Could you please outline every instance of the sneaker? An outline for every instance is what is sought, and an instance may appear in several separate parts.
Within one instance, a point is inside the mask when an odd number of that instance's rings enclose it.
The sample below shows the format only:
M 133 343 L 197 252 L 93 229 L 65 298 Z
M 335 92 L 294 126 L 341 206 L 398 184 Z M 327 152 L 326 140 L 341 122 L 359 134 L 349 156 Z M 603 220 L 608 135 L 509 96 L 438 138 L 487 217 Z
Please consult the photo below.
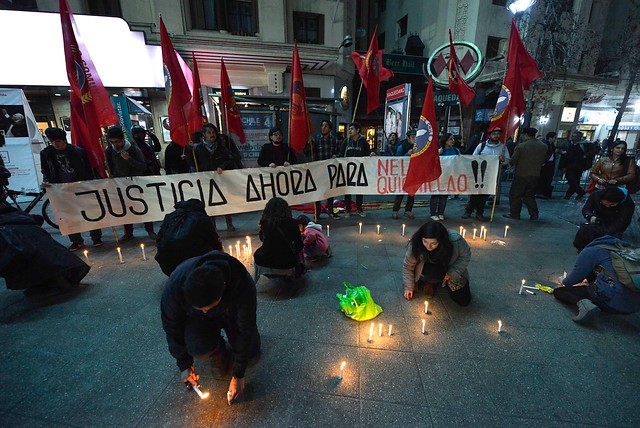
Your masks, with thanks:
M 431 220 L 435 221 L 439 221 L 440 219 L 438 215 L 433 215 L 429 218 L 431 218 Z
M 81 243 L 74 242 L 68 247 L 69 251 L 74 252 L 84 247 L 84 245 L 85 244 Z
M 410 219 L 415 219 L 415 217 L 412 213 L 411 211 L 405 211 L 404 216 Z
M 157 241 L 157 234 L 152 230 L 148 231 L 147 230 L 148 236 L 149 238 L 155 241 L 156 239 Z
M 487 218 L 483 216 L 483 214 L 478 213 L 475 218 L 479 221 L 481 222 L 485 222 L 489 220 Z
M 134 238 L 133 234 L 125 234 L 119 239 L 119 243 L 124 243 L 129 241 L 133 239 Z
M 465 213 L 460 217 L 463 219 L 469 219 L 471 216 L 471 212 L 469 211 L 465 211 Z
M 577 304 L 579 312 L 575 317 L 572 317 L 572 320 L 577 323 L 583 325 L 587 324 L 597 318 L 601 311 L 599 307 L 594 304 L 591 300 L 587 299 L 583 299 L 579 301 L 578 300 Z
M 503 217 L 506 218 L 516 220 L 520 220 L 520 217 L 519 216 L 515 217 L 517 216 L 513 216 L 510 214 L 503 214 Z
M 227 226 L 226 230 L 230 232 L 236 231 L 236 229 L 234 225 L 232 224 L 227 224 Z M 316 222 L 317 224 L 317 221 Z
M 93 241 L 93 247 L 99 247 L 103 245 L 103 241 L 99 239 L 100 240 L 97 240 Z
M 351 217 L 351 213 L 350 212 L 346 212 L 345 214 L 345 218 L 347 218 L 347 219 Z
M 332 213 L 330 217 L 335 220 L 338 220 L 342 218 L 336 213 Z
M 446 218 L 442 215 L 440 215 L 438 216 L 440 221 L 444 221 L 445 219 Z
M 392 214 L 391 218 L 395 220 L 399 219 L 399 216 L 397 211 L 394 211 Z
M 367 216 L 366 215 L 363 211 L 357 211 L 356 214 L 363 218 Z

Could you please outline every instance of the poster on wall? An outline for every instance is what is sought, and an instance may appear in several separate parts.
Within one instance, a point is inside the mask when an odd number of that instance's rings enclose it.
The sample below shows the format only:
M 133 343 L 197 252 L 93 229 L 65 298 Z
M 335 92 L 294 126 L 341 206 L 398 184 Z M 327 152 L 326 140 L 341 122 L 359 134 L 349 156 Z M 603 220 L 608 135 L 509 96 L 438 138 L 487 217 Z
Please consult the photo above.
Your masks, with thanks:
M 40 174 L 39 153 L 44 147 L 43 138 L 39 131 L 32 111 L 22 89 L 16 89 L 0 88 L 0 154 L 12 175 L 10 179 L 10 189 L 28 192 L 39 192 Z
M 384 127 L 385 141 L 391 133 L 396 133 L 399 139 L 404 139 L 408 128 L 410 117 L 411 84 L 404 84 L 388 89 L 386 93 L 385 112 Z
M 262 145 L 269 142 L 268 134 L 270 129 L 275 126 L 275 113 L 271 111 L 240 111 L 246 139 L 245 145 L 235 142 L 242 156 L 243 163 L 245 167 L 249 168 L 258 167 L 257 162 Z

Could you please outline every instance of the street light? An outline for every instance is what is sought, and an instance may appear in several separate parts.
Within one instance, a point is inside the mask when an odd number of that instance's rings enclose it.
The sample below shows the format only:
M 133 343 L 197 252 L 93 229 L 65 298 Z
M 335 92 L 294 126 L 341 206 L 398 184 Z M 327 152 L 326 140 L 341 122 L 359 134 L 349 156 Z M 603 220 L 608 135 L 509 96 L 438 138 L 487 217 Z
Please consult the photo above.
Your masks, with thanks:
M 537 0 L 509 0 L 505 6 L 510 10 L 512 14 L 516 15 L 524 12 L 532 6 Z
M 346 35 L 341 43 L 338 48 L 339 49 L 343 47 L 345 47 L 347 48 L 351 46 L 353 42 L 352 36 L 350 35 Z

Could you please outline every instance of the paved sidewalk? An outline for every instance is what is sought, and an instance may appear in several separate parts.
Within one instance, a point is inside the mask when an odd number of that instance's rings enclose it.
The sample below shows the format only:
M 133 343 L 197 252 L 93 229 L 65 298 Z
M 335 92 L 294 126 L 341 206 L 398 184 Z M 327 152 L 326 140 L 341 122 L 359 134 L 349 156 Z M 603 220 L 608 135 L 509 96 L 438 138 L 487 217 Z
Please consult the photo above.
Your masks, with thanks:
M 358 426 L 640 426 L 636 394 L 640 385 L 640 316 L 604 316 L 592 327 L 580 327 L 570 320 L 574 312 L 544 293 L 518 295 L 520 281 L 548 283 L 571 268 L 576 254 L 571 244 L 580 220 L 578 202 L 560 200 L 540 201 L 541 221 L 505 221 L 508 199 L 504 196 L 486 240 L 471 239 L 472 229 L 481 224 L 459 219 L 463 211 L 460 201 L 448 201 L 446 226 L 457 230 L 463 224 L 472 249 L 471 276 L 472 304 L 466 308 L 457 307 L 441 289 L 429 305 L 429 316 L 424 314 L 424 296 L 407 303 L 401 293 L 401 267 L 407 239 L 428 217 L 428 208 L 415 208 L 416 219 L 391 220 L 391 210 L 368 211 L 366 217 L 321 222 L 331 226 L 330 242 L 335 253 L 325 266 L 309 271 L 303 284 L 291 285 L 262 278 L 258 283 L 258 321 L 264 347 L 260 362 L 247 371 L 247 391 L 242 401 L 229 407 L 226 402 L 227 379 L 217 377 L 208 364 L 197 364 L 203 389 L 212 393 L 206 402 L 181 385 L 175 362 L 169 354 L 159 317 L 159 301 L 165 279 L 153 258 L 156 250 L 141 226 L 135 229 L 137 240 L 123 245 L 124 264 L 119 264 L 112 237 L 105 231 L 105 246 L 90 250 L 92 269 L 78 293 L 44 301 L 26 299 L 22 292 L 7 291 L 0 279 L 0 426 L 143 426 L 257 426 L 261 427 Z M 336 293 L 342 292 L 344 280 L 369 287 L 376 302 L 385 310 L 377 319 L 372 343 L 367 342 L 370 323 L 357 323 L 341 314 Z M 256 249 L 258 212 L 233 216 L 238 232 L 220 233 L 226 248 L 250 234 Z M 640 243 L 638 226 L 634 219 L 628 237 Z M 338 380 L 340 361 L 346 361 L 343 381 Z M 145 243 L 148 260 L 143 262 L 139 244 Z M 384 336 L 377 337 L 377 323 L 383 323 Z M 421 334 L 421 319 L 426 319 L 427 335 Z M 497 320 L 503 321 L 503 334 L 497 334 Z M 389 323 L 393 325 L 393 336 L 386 336 Z M 402 224 L 407 224 L 407 236 L 401 236 Z M 503 238 L 505 224 L 510 226 L 507 238 Z M 360 220 L 364 224 L 361 236 L 357 231 Z

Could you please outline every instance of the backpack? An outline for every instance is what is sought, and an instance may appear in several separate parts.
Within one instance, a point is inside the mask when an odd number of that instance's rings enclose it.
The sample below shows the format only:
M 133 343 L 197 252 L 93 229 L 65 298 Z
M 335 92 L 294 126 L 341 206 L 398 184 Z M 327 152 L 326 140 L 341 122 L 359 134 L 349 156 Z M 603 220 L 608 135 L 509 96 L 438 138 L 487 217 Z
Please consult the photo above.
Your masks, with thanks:
M 619 282 L 629 289 L 636 292 L 640 292 L 640 248 L 626 247 L 619 243 L 616 243 L 616 246 L 602 245 L 596 245 L 599 247 L 610 251 L 614 272 Z M 600 270 L 610 277 L 614 279 L 614 276 L 603 268 Z
M 478 155 L 481 155 L 483 150 L 484 150 L 487 144 L 487 141 L 486 140 L 481 143 L 480 151 L 479 149 Z
M 190 258 L 202 255 L 212 250 L 221 250 L 222 246 L 217 233 L 210 218 L 206 213 L 203 202 L 196 199 L 178 202 L 175 206 L 176 210 L 166 215 L 159 230 L 156 246 L 157 250 L 155 258 L 163 272 L 169 277 L 179 264 Z
M 626 184 L 625 186 L 629 194 L 633 194 L 637 193 L 640 188 L 640 168 L 637 164 L 635 159 L 633 158 L 629 158 L 629 162 L 633 162 L 635 165 L 635 177 L 634 181 Z

